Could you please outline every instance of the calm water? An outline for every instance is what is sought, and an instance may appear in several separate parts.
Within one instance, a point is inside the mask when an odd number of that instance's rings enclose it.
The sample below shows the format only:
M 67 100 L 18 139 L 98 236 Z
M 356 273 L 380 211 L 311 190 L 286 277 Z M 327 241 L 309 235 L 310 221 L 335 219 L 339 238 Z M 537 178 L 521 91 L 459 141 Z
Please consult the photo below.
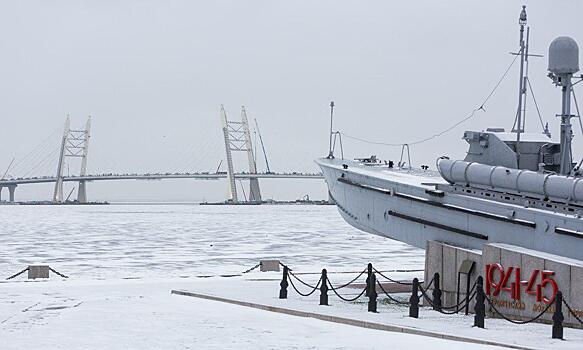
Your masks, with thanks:
M 0 206 L 0 271 L 7 276 L 33 263 L 45 263 L 66 274 L 88 278 L 171 276 L 226 273 L 236 273 L 256 264 L 261 258 L 277 258 L 291 266 L 314 270 L 326 267 L 330 269 L 355 269 L 371 261 L 381 268 L 423 268 L 423 251 L 394 241 L 361 232 L 345 224 L 334 206 L 228 206 L 164 205 L 111 205 L 106 206 Z

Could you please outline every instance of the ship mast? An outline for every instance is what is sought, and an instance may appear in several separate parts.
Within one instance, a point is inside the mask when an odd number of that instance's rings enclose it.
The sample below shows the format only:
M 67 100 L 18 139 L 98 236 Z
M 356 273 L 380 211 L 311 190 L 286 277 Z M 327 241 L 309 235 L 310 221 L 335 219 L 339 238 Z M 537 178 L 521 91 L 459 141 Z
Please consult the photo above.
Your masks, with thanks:
M 572 127 L 570 119 L 577 116 L 571 115 L 571 97 L 573 86 L 572 80 L 573 74 L 579 71 L 579 51 L 577 43 L 571 37 L 558 37 L 552 41 L 549 50 L 549 66 L 548 64 L 549 76 L 555 85 L 560 86 L 562 91 L 562 109 L 561 114 L 556 115 L 561 118 L 560 131 L 560 174 L 565 175 L 570 175 L 573 169 L 571 144 L 572 138 Z
M 528 49 L 529 29 L 527 27 L 526 42 L 524 38 L 524 32 L 527 21 L 526 6 L 523 4 L 519 18 L 520 32 L 519 43 L 520 51 L 515 55 L 520 55 L 520 70 L 519 93 L 519 98 L 515 122 L 512 131 L 516 133 L 516 145 L 517 167 L 520 168 L 520 155 L 519 146 L 521 133 L 524 133 L 524 129 L 526 113 L 526 102 L 527 92 L 526 87 L 528 75 Z

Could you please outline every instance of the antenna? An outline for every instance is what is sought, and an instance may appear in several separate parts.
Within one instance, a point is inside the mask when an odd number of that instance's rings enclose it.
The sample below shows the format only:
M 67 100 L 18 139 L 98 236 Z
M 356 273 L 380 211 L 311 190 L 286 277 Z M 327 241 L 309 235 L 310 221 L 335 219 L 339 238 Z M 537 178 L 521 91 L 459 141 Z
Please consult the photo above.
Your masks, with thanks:
M 570 175 L 573 169 L 571 144 L 572 138 L 572 127 L 570 120 L 575 115 L 571 115 L 571 97 L 573 86 L 572 80 L 573 74 L 579 71 L 579 51 L 577 43 L 571 37 L 558 37 L 550 43 L 548 64 L 549 76 L 555 85 L 560 86 L 562 90 L 562 112 L 558 115 L 561 119 L 560 132 L 560 174 L 565 175 Z
M 257 120 L 255 118 L 254 121 L 256 126 L 257 134 L 258 134 L 262 149 L 266 165 L 267 171 L 268 173 L 272 173 L 271 172 L 269 165 L 268 160 L 265 149 L 263 140 L 260 131 Z
M 331 101 L 330 104 L 330 126 L 329 145 L 329 154 L 327 158 L 332 159 L 334 158 L 333 153 L 333 147 L 332 143 L 333 133 L 333 117 L 334 105 L 335 107 L 334 101 Z

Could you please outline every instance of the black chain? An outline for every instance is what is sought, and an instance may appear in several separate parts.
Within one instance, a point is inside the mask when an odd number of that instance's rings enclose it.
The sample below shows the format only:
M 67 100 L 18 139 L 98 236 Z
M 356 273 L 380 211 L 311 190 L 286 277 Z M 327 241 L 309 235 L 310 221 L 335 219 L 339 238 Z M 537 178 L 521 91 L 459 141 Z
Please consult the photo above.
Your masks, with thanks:
M 420 286 L 419 285 L 419 289 L 421 292 L 423 297 L 429 302 L 432 307 L 434 307 L 434 310 L 446 315 L 453 315 L 457 313 L 457 311 L 456 310 L 452 311 L 445 311 L 441 309 L 436 309 L 434 306 L 433 300 L 427 295 L 425 290 Z
M 494 305 L 491 299 L 487 296 L 486 295 L 486 299 L 494 311 L 500 316 L 504 319 L 514 324 L 518 324 L 519 325 L 523 324 L 527 324 L 535 321 L 540 318 L 543 314 L 547 312 L 549 308 L 553 305 L 555 299 L 554 297 L 548 305 L 547 305 L 545 309 L 541 311 L 538 315 L 531 319 L 530 320 L 522 321 L 513 320 L 507 317 L 500 312 Z
M 403 305 L 410 305 L 410 302 L 407 302 L 401 301 L 391 296 L 383 287 L 381 283 L 377 280 L 376 282 L 379 286 L 381 290 L 389 299 L 398 304 Z
M 305 286 L 309 288 L 317 288 L 317 284 L 316 286 L 313 286 L 303 281 L 293 273 L 288 269 L 288 274 L 294 278 Z M 318 283 L 321 281 L 321 276 L 320 279 Z
M 428 285 L 426 287 L 427 290 L 430 289 L 430 288 L 434 282 L 434 278 L 436 277 L 433 277 L 430 281 Z
M 54 273 L 64 278 L 69 278 L 69 277 L 55 270 L 54 269 L 49 267 L 49 270 Z
M 464 308 L 466 306 L 460 307 L 460 306 L 465 303 L 468 298 L 469 295 L 470 297 L 468 302 L 472 300 L 474 296 L 475 293 L 474 292 L 477 284 L 477 280 L 476 280 L 473 285 L 469 292 L 464 299 L 455 305 L 451 306 L 442 306 L 442 309 L 456 309 L 456 311 L 458 311 Z M 458 308 L 459 306 L 459 310 Z
M 373 270 L 378 274 L 391 282 L 402 285 L 412 285 L 412 283 L 410 282 L 403 282 L 395 280 L 385 275 L 379 271 L 375 268 L 373 266 Z
M 312 288 L 312 290 L 306 294 L 299 291 L 299 290 L 295 285 L 292 278 L 289 278 L 290 283 L 294 290 L 300 295 L 306 297 L 311 295 L 317 290 L 318 290 L 320 284 L 322 280 L 322 278 L 320 278 L 316 285 L 317 286 L 312 287 L 300 280 L 296 277 L 292 275 L 292 276 L 305 285 L 306 285 L 311 288 Z
M 337 291 L 338 288 L 333 287 L 333 286 L 329 279 L 327 279 L 328 285 L 329 283 L 330 288 L 340 299 L 344 301 L 351 302 L 355 301 L 361 297 L 365 292 L 367 288 L 365 287 L 356 297 L 352 298 L 346 298 L 341 296 Z
M 573 317 L 582 324 L 583 324 L 583 322 L 575 313 L 568 303 L 563 298 L 563 302 Z
M 29 268 L 28 267 L 23 270 L 5 279 L 8 280 L 12 279 L 20 275 L 29 270 Z
M 258 268 L 259 266 L 260 268 L 261 263 L 258 263 L 258 264 L 252 267 L 247 270 L 242 272 L 242 274 L 246 274 Z
M 357 276 L 349 282 L 346 283 L 340 286 L 336 287 L 336 289 L 341 289 L 346 287 L 350 285 L 360 278 L 363 274 L 367 272 L 367 269 L 365 269 Z

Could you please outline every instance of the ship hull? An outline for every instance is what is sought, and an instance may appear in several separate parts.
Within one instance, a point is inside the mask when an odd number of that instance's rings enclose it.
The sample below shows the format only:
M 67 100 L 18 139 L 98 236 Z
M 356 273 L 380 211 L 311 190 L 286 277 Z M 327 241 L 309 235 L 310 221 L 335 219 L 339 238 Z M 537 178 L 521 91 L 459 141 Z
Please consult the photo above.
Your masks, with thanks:
M 426 248 L 427 241 L 434 240 L 466 248 L 480 250 L 485 243 L 505 243 L 571 258 L 583 261 L 583 227 L 583 220 L 577 216 L 504 203 L 451 193 L 435 191 L 435 186 L 427 183 L 446 183 L 440 177 L 415 174 L 406 171 L 390 170 L 385 167 L 367 166 L 359 162 L 325 158 L 316 160 L 325 177 L 331 198 L 335 201 L 339 211 L 344 220 L 357 229 L 403 242 L 421 248 Z

